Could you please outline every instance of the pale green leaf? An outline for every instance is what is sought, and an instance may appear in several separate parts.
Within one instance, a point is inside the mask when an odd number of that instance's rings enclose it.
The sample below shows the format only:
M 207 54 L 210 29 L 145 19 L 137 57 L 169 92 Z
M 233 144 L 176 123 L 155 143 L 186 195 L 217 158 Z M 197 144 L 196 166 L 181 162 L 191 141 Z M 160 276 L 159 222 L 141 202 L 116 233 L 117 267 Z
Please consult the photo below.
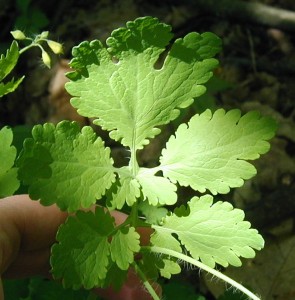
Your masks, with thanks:
M 104 143 L 99 136 L 98 138 L 90 126 L 83 127 L 81 131 L 77 123 L 67 121 L 63 121 L 56 126 L 48 123 L 42 126 L 38 125 L 33 128 L 32 134 L 33 138 L 25 140 L 24 149 L 18 161 L 20 178 L 29 186 L 29 191 L 30 197 L 34 200 L 40 199 L 41 203 L 45 205 L 50 205 L 55 203 L 63 210 L 74 211 L 80 208 L 85 208 L 89 207 L 102 197 L 115 179 L 113 161 L 110 157 L 110 149 L 104 147 Z
M 6 83 L 0 83 L 0 97 L 1 97 L 9 93 L 14 92 L 23 80 L 24 78 L 24 76 L 16 80 L 12 79 L 12 80 Z
M 181 245 L 180 244 L 178 240 L 174 238 L 171 234 L 172 232 L 167 231 L 167 229 L 165 227 L 154 225 L 151 226 L 155 229 L 156 229 L 154 233 L 151 235 L 150 242 L 154 245 L 163 248 L 167 248 L 181 253 L 182 251 Z
M 19 56 L 19 50 L 18 43 L 15 41 L 13 41 L 10 47 L 11 48 L 7 50 L 6 55 L 2 54 L 0 57 L 0 81 L 2 81 L 14 68 L 18 60 Z
M 203 85 L 212 75 L 212 71 L 217 65 L 217 61 L 212 58 L 220 49 L 220 39 L 211 33 L 205 33 L 201 35 L 197 33 L 191 33 L 181 39 L 175 41 L 167 55 L 162 67 L 156 68 L 155 66 L 160 54 L 164 52 L 172 37 L 169 26 L 159 22 L 156 18 L 144 17 L 127 23 L 126 27 L 115 30 L 107 41 L 109 48 L 105 48 L 98 40 L 90 43 L 83 43 L 72 51 L 75 56 L 72 66 L 78 68 L 76 72 L 68 74 L 73 81 L 66 84 L 67 91 L 73 96 L 71 102 L 81 115 L 94 118 L 94 123 L 109 131 L 112 138 L 133 149 L 140 149 L 149 142 L 149 138 L 153 137 L 161 131 L 156 127 L 165 124 L 176 118 L 179 113 L 177 108 L 187 106 L 192 103 L 194 97 L 197 97 L 204 93 L 205 89 Z
M 149 172 L 145 172 L 146 168 L 141 168 L 138 175 L 136 177 L 141 186 L 141 190 L 145 201 L 148 201 L 150 205 L 156 206 L 157 205 L 171 205 L 175 204 L 177 200 L 176 187 L 173 183 L 171 183 L 169 179 L 163 177 L 155 176 Z
M 124 177 L 122 175 L 117 186 L 116 187 L 116 191 L 112 193 L 111 206 L 112 209 L 121 209 L 124 205 L 126 203 L 130 206 L 132 206 L 137 200 L 140 196 L 140 186 L 137 180 L 129 176 Z
M 245 180 L 253 177 L 256 173 L 255 167 L 245 160 L 253 160 L 259 158 L 260 155 L 266 153 L 270 147 L 268 140 L 273 137 L 276 127 L 275 123 L 271 118 L 262 116 L 257 112 L 250 112 L 241 117 L 240 110 L 232 110 L 226 113 L 223 109 L 219 109 L 213 114 L 208 110 L 200 115 L 196 115 L 189 121 L 188 125 L 184 124 L 180 125 L 176 132 L 175 136 L 171 136 L 161 156 L 159 169 L 163 171 L 164 176 L 169 178 L 173 182 L 179 182 L 180 185 L 189 186 L 196 190 L 203 192 L 207 190 L 214 194 L 221 193 L 228 193 L 231 188 L 242 186 Z
M 111 244 L 111 256 L 112 260 L 116 263 L 121 270 L 128 270 L 129 266 L 134 260 L 134 254 L 140 250 L 140 246 L 139 239 L 140 237 L 138 233 L 136 232 L 134 226 L 129 228 L 124 228 L 120 230 L 113 236 Z
M 53 276 L 57 279 L 62 279 L 65 287 L 69 287 L 77 289 L 82 286 L 87 289 L 97 286 L 102 286 L 107 275 L 110 258 L 110 245 L 108 239 L 115 227 L 114 218 L 101 207 L 97 207 L 95 213 L 78 211 L 76 215 L 68 217 L 67 221 L 60 227 L 57 236 L 57 243 L 52 248 L 52 254 L 51 258 L 52 272 Z
M 13 134 L 12 129 L 5 127 L 0 130 L 0 198 L 12 195 L 18 189 L 19 185 L 19 181 L 17 178 L 17 168 L 14 167 L 13 168 L 17 152 L 16 147 L 12 146 Z
M 109 200 L 111 204 L 109 205 L 111 209 L 121 209 L 126 202 L 128 206 L 132 206 L 140 197 L 142 192 L 144 202 L 147 201 L 153 206 L 169 204 L 168 205 L 176 204 L 175 203 L 177 200 L 176 187 L 169 179 L 153 175 L 148 169 L 144 168 L 139 168 L 138 174 L 134 176 L 130 172 L 129 167 L 123 167 L 117 170 L 119 177 L 118 182 L 114 185 L 111 198 Z M 161 186 L 161 189 L 158 187 Z
M 146 222 L 150 224 L 160 224 L 163 218 L 167 215 L 168 211 L 166 208 L 162 207 L 154 206 L 149 204 L 148 201 L 142 201 L 140 202 L 139 203 L 138 208 L 146 218 Z
M 181 269 L 178 263 L 172 260 L 164 259 L 163 258 L 164 266 L 164 267 L 160 269 L 160 272 L 161 276 L 166 277 L 164 278 L 170 279 L 171 277 L 171 275 L 173 275 L 177 274 L 181 272 Z
M 162 239 L 167 240 L 167 236 L 177 241 L 171 234 L 176 235 L 181 242 L 190 253 L 193 258 L 198 259 L 212 268 L 217 263 L 225 267 L 230 264 L 234 266 L 241 266 L 241 261 L 239 257 L 252 258 L 256 255 L 253 249 L 260 250 L 264 245 L 264 240 L 255 229 L 250 228 L 251 224 L 244 220 L 244 212 L 239 209 L 234 209 L 230 203 L 219 201 L 213 204 L 213 197 L 210 195 L 206 195 L 199 198 L 197 197 L 192 198 L 188 204 L 190 215 L 180 217 L 175 214 L 168 216 L 164 219 L 163 226 L 152 225 L 156 232 L 151 240 L 154 245 L 161 247 L 165 246 Z M 165 247 L 172 249 L 167 242 Z

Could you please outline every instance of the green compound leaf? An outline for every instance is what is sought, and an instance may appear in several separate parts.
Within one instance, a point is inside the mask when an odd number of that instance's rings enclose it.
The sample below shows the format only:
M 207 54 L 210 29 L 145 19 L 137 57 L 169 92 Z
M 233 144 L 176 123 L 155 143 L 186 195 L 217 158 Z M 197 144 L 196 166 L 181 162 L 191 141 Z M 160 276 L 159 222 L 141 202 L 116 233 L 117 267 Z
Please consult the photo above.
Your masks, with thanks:
M 136 232 L 134 226 L 129 228 L 124 228 L 120 230 L 113 236 L 111 244 L 111 257 L 114 262 L 116 262 L 117 266 L 122 270 L 128 270 L 129 266 L 134 260 L 134 253 L 139 252 L 140 249 L 139 234 Z
M 226 267 L 230 264 L 234 266 L 241 266 L 241 261 L 239 257 L 252 258 L 256 255 L 253 249 L 260 250 L 264 245 L 264 240 L 255 229 L 250 228 L 251 224 L 244 220 L 244 212 L 239 209 L 233 209 L 231 203 L 219 201 L 214 204 L 212 195 L 206 195 L 199 198 L 194 196 L 188 204 L 190 214 L 187 216 L 180 217 L 175 214 L 168 216 L 164 219 L 163 226 L 152 225 L 156 232 L 151 239 L 152 244 L 161 247 L 165 246 L 162 240 L 162 237 L 166 242 L 166 248 L 173 249 L 167 242 L 167 236 L 177 241 L 171 234 L 176 234 L 182 245 L 184 245 L 194 259 L 199 259 L 205 264 L 213 268 L 216 263 Z
M 176 132 L 175 136 L 172 136 L 167 143 L 166 149 L 163 149 L 159 169 L 163 171 L 164 176 L 169 178 L 173 182 L 178 181 L 180 185 L 186 186 L 190 186 L 194 189 L 203 193 L 208 189 L 212 194 L 223 193 L 228 193 L 230 188 L 239 187 L 243 185 L 245 179 L 253 177 L 256 173 L 255 167 L 245 160 L 253 160 L 259 158 L 260 154 L 264 154 L 269 150 L 270 146 L 267 141 L 274 136 L 276 125 L 273 119 L 267 117 L 263 117 L 257 112 L 250 112 L 241 117 L 240 110 L 232 110 L 226 113 L 223 109 L 219 109 L 213 114 L 208 110 L 200 115 L 192 117 L 188 125 L 184 124 L 180 125 Z
M 19 56 L 19 49 L 18 45 L 16 41 L 13 41 L 10 47 L 11 48 L 7 50 L 6 55 L 2 54 L 0 57 L 0 81 L 2 81 L 14 68 L 17 63 Z
M 0 97 L 1 97 L 9 93 L 14 92 L 23 80 L 25 78 L 24 76 L 16 80 L 12 79 L 12 80 L 6 83 L 0 83 Z
M 157 126 L 169 123 L 178 116 L 180 107 L 185 107 L 192 103 L 194 97 L 198 97 L 205 92 L 204 84 L 212 75 L 212 70 L 219 64 L 213 57 L 220 49 L 220 39 L 211 33 L 205 33 L 201 35 L 197 33 L 190 33 L 183 38 L 175 41 L 167 55 L 162 67 L 158 69 L 155 66 L 160 55 L 164 52 L 172 37 L 170 26 L 160 23 L 157 19 L 149 17 L 143 17 L 127 23 L 126 27 L 113 31 L 112 36 L 106 41 L 109 48 L 105 48 L 100 41 L 94 41 L 90 43 L 84 42 L 73 50 L 74 58 L 71 65 L 78 70 L 70 73 L 69 78 L 73 81 L 66 84 L 67 91 L 73 96 L 71 102 L 81 115 L 97 119 L 93 122 L 109 131 L 111 138 L 134 150 L 143 148 L 143 146 L 149 143 L 149 139 L 158 134 L 160 130 Z
M 98 286 L 102 286 L 107 275 L 110 258 L 110 245 L 108 239 L 115 227 L 114 219 L 108 212 L 104 212 L 104 208 L 97 207 L 95 213 L 78 211 L 76 216 L 70 216 L 67 220 L 65 224 L 60 227 L 57 236 L 57 243 L 52 248 L 51 264 L 53 276 L 58 279 L 62 277 L 64 286 L 78 289 L 82 286 L 88 289 Z
M 13 133 L 11 129 L 5 127 L 0 130 L 0 189 L 0 198 L 12 195 L 18 189 L 19 185 L 19 181 L 17 178 L 17 168 L 13 167 L 15 160 L 17 152 L 16 148 L 11 145 L 13 138 Z
M 80 131 L 79 125 L 74 122 L 64 121 L 55 126 L 52 124 L 38 125 L 33 128 L 32 134 L 33 138 L 25 140 L 24 149 L 18 161 L 19 168 L 19 176 L 29 187 L 29 191 L 30 197 L 34 200 L 40 199 L 43 205 L 50 205 L 55 203 L 63 210 L 74 211 L 82 207 L 87 208 L 99 200 L 115 179 L 113 161 L 110 157 L 110 149 L 105 147 L 103 142 L 93 131 L 91 127 L 86 126 Z

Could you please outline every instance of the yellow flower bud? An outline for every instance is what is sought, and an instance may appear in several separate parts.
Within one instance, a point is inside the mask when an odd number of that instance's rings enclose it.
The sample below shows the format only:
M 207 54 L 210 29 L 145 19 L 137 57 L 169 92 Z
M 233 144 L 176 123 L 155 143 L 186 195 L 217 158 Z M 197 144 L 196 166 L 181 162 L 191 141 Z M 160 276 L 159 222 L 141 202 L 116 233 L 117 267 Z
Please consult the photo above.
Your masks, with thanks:
M 51 40 L 47 40 L 47 43 L 48 45 L 55 54 L 61 54 L 63 53 L 63 49 L 62 44 L 59 43 Z
M 22 40 L 26 39 L 26 37 L 24 33 L 22 31 L 18 30 L 15 30 L 10 32 L 12 35 L 14 39 L 18 40 Z
M 46 51 L 42 50 L 42 59 L 44 64 L 49 68 L 51 67 L 51 61 L 50 57 Z

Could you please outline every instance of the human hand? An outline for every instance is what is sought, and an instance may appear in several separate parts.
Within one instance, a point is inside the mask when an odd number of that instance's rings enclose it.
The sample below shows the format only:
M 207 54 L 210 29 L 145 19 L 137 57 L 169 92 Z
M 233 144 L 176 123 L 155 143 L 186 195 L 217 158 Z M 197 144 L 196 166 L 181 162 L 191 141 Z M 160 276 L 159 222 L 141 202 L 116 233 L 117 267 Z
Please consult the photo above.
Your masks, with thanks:
M 42 206 L 39 202 L 33 201 L 26 195 L 19 195 L 5 198 L 0 200 L 0 273 L 6 278 L 23 278 L 36 275 L 40 275 L 49 276 L 50 264 L 49 266 L 50 249 L 55 240 L 56 233 L 58 228 L 66 219 L 68 214 L 59 210 L 55 205 L 47 207 Z M 95 292 L 109 300 L 136 300 L 134 299 L 148 300 L 152 299 L 150 295 L 144 289 L 139 279 L 134 272 L 130 271 L 128 276 L 128 280 L 119 292 L 116 292 L 111 289 L 96 289 Z M 125 214 L 118 212 L 114 212 L 113 216 L 118 224 L 122 223 L 126 218 Z M 4 300 L 2 285 L 0 279 L 0 300 Z M 148 238 L 148 232 L 141 232 L 141 236 L 143 240 Z

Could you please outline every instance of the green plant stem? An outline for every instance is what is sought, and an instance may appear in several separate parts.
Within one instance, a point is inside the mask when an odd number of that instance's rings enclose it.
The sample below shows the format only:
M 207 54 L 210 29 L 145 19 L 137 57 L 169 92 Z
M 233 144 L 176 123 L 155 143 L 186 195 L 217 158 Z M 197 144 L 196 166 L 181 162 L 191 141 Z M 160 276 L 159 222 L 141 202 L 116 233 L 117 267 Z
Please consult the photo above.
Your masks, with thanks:
M 136 156 L 136 149 L 134 141 L 135 141 L 135 137 L 131 148 L 130 149 L 131 154 L 129 168 L 130 166 L 131 173 L 134 178 L 137 176 L 139 169 L 139 167 Z M 135 227 L 136 227 L 138 218 L 138 204 L 139 203 L 135 202 L 132 207 L 131 214 L 130 212 L 131 225 Z
M 30 49 L 31 48 L 36 47 L 36 46 L 40 48 L 42 52 L 43 48 L 40 44 L 39 44 L 35 42 L 34 42 L 29 45 L 19 50 L 19 54 L 21 54 Z
M 128 219 L 127 218 L 124 222 L 117 226 L 116 225 L 115 229 L 108 235 L 111 236 L 117 233 L 120 229 L 125 227 L 129 225 L 130 223 Z
M 181 253 L 177 252 L 173 250 L 154 246 L 155 247 L 142 247 L 143 250 L 145 250 L 143 248 L 149 248 L 149 252 L 150 251 L 154 253 L 163 254 L 174 257 L 187 262 L 198 267 L 199 268 L 208 272 L 224 281 L 228 283 L 242 292 L 252 299 L 255 300 L 261 300 L 260 298 L 240 284 L 227 276 L 216 270 L 206 265 L 201 262 Z
M 133 175 L 135 178 L 138 173 L 139 169 L 139 166 L 137 160 L 136 153 L 136 149 L 135 140 L 136 140 L 135 136 L 135 132 L 134 131 L 134 136 L 131 148 L 130 149 L 131 154 L 129 166 L 130 166 L 132 175 Z
M 31 44 L 19 50 L 19 54 L 21 54 L 28 50 L 29 49 L 35 46 L 34 44 Z
M 132 265 L 134 268 L 136 272 L 139 276 L 143 282 L 144 285 L 147 290 L 150 294 L 154 300 L 160 300 L 160 299 L 155 290 L 152 286 L 148 280 L 145 275 L 136 263 L 133 263 Z
M 133 227 L 137 227 L 138 219 L 138 202 L 135 202 L 132 207 L 131 212 L 129 217 L 131 222 L 131 224 Z

